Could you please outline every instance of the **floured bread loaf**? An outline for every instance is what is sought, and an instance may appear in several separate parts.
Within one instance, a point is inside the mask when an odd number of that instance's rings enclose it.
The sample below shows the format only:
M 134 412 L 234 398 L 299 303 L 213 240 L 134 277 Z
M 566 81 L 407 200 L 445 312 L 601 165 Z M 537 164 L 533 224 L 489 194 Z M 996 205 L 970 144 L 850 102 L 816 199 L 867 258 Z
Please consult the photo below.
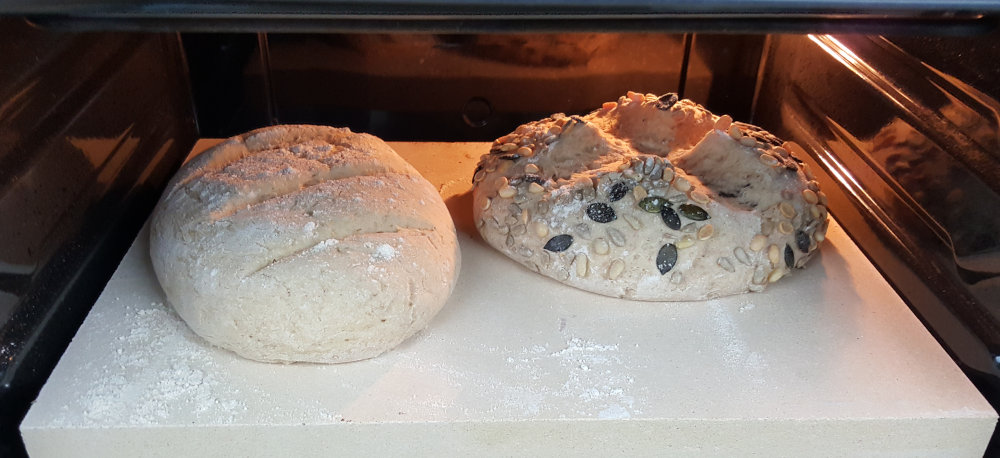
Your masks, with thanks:
M 346 362 L 377 356 L 425 327 L 450 295 L 459 272 L 459 250 L 454 226 L 442 199 L 430 183 L 380 139 L 343 129 L 315 126 L 277 126 L 254 131 L 230 139 L 194 158 L 173 177 L 152 216 L 150 248 L 154 269 L 170 304 L 192 329 L 209 342 L 255 360 L 273 362 Z
M 643 300 L 697 300 L 762 289 L 808 261 L 827 229 L 826 199 L 807 166 L 790 153 L 805 154 L 797 144 L 783 142 L 754 126 L 733 122 L 729 116 L 717 117 L 693 102 L 668 94 L 661 97 L 631 93 L 583 117 L 560 114 L 521 126 L 516 131 L 495 141 L 490 153 L 482 157 L 474 176 L 474 218 L 485 241 L 530 269 L 576 287 L 609 296 Z

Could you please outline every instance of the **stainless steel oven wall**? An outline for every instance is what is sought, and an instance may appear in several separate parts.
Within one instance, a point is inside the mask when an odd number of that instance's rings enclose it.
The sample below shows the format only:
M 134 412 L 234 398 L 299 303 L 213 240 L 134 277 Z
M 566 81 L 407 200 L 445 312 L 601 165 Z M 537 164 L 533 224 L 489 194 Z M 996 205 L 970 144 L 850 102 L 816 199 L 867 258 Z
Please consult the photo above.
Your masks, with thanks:
M 773 36 L 767 44 L 754 120 L 806 146 L 815 156 L 809 159 L 829 192 L 832 212 L 939 340 L 992 402 L 999 402 L 1000 308 L 1000 123 L 1000 86 L 1000 41 L 995 34 L 975 37 Z
M 17 456 L 17 424 L 140 228 L 165 183 L 197 138 L 180 43 L 175 34 L 63 33 L 40 30 L 18 19 L 0 19 L 0 160 L 0 456 Z
M 203 135 L 225 137 L 268 123 L 315 123 L 345 126 L 390 140 L 490 141 L 509 132 L 521 124 L 556 112 L 585 113 L 631 90 L 652 93 L 681 92 L 715 110 L 743 119 L 749 116 L 764 37 L 760 35 L 663 34 L 659 33 L 533 33 L 465 34 L 398 33 L 380 34 L 184 34 Z

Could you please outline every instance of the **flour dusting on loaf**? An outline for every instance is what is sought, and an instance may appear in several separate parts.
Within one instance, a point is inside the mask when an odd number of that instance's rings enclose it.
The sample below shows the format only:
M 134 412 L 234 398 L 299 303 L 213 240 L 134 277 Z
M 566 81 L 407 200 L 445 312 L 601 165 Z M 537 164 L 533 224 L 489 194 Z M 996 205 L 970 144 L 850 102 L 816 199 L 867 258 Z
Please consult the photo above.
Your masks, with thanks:
M 155 209 L 151 225 L 151 256 L 154 268 L 168 300 L 185 322 L 205 340 L 251 359 L 263 361 L 337 363 L 369 358 L 387 351 L 426 326 L 451 294 L 461 265 L 455 227 L 438 192 L 412 167 L 377 137 L 323 126 L 274 126 L 234 137 L 195 157 L 175 175 Z
M 474 220 L 487 243 L 532 270 L 578 288 L 605 295 L 640 300 L 697 300 L 760 290 L 807 263 L 825 237 L 827 226 L 826 198 L 807 165 L 795 157 L 804 153 L 798 145 L 780 140 L 760 128 L 715 115 L 695 103 L 672 94 L 658 96 L 631 92 L 585 116 L 557 115 L 523 125 L 494 143 L 489 153 L 482 156 L 473 178 Z

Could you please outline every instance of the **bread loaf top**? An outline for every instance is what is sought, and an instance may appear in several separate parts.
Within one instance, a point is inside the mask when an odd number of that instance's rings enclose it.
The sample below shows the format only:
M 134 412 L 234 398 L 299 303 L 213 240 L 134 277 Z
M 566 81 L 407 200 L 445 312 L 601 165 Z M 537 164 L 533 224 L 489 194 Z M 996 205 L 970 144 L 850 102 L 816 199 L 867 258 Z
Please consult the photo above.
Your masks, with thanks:
M 782 141 L 757 127 L 734 122 L 729 116 L 717 116 L 693 102 L 668 95 L 630 93 L 582 117 L 560 114 L 524 125 L 494 142 L 489 153 L 482 156 L 474 176 L 474 218 L 484 241 L 534 271 L 579 288 L 609 296 L 643 300 L 698 300 L 762 289 L 806 263 L 826 235 L 826 199 L 805 164 L 791 154 L 803 153 L 797 144 Z
M 257 360 L 338 362 L 360 359 L 382 353 L 425 326 L 450 295 L 460 267 L 456 232 L 447 209 L 435 188 L 382 141 L 369 135 L 321 126 L 273 126 L 229 139 L 187 163 L 171 181 L 152 218 L 150 250 L 154 268 L 170 303 L 195 332 L 217 345 Z

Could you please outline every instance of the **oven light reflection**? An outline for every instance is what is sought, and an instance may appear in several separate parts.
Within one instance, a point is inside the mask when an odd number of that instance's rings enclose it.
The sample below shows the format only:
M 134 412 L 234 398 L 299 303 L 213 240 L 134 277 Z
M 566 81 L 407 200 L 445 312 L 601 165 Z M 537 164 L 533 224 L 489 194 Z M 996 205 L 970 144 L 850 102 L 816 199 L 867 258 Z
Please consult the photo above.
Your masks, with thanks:
M 829 35 L 811 35 L 807 37 L 850 71 L 866 82 L 872 88 L 876 90 L 883 96 L 906 112 L 912 111 L 912 107 L 919 106 L 919 103 L 915 101 L 902 90 L 891 83 L 890 79 L 862 59 L 852 50 L 836 37 Z
M 888 99 L 905 110 L 908 105 L 904 104 L 901 100 L 906 100 L 910 104 L 914 103 L 890 84 L 878 72 L 838 39 L 830 35 L 811 35 L 807 37 L 850 71 L 866 81 Z M 817 160 L 822 162 L 833 178 L 842 185 L 841 188 L 851 195 L 856 203 L 862 205 L 868 213 L 880 215 L 880 225 L 888 229 L 885 223 L 888 217 L 873 196 L 869 194 L 861 184 L 859 179 L 852 174 L 846 165 L 829 151 L 824 154 L 817 155 Z M 886 232 L 898 240 L 898 236 L 891 229 Z M 833 121 L 827 118 L 827 122 Z

